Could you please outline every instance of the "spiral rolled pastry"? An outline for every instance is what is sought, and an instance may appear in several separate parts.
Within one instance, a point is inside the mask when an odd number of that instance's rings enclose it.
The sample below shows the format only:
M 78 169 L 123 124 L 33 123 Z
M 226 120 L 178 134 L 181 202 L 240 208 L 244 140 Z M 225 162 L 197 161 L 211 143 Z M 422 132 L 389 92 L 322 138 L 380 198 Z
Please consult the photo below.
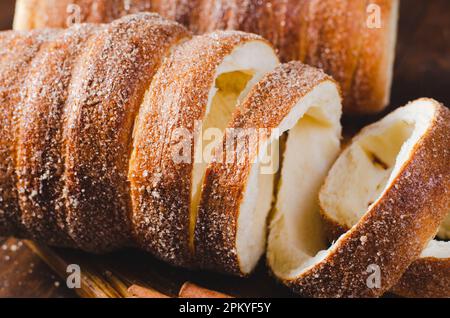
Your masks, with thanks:
M 51 245 L 71 247 L 94 253 L 102 253 L 129 246 L 138 247 L 173 265 L 212 270 L 240 276 L 250 275 L 265 252 L 268 266 L 275 277 L 302 295 L 324 297 L 375 297 L 389 291 L 408 296 L 448 296 L 448 285 L 448 235 L 449 187 L 449 111 L 432 99 L 419 99 L 363 130 L 343 152 L 329 172 L 340 150 L 342 100 L 338 83 L 319 69 L 296 62 L 280 64 L 272 46 L 260 36 L 239 31 L 216 31 L 195 37 L 181 25 L 150 13 L 137 13 L 106 24 L 80 24 L 70 28 L 0 32 L 0 128 L 3 137 L 0 142 L 0 235 L 25 237 Z M 370 271 L 378 272 L 378 284 L 369 284 Z
M 134 122 L 153 77 L 164 59 L 175 45 L 189 36 L 187 31 L 180 25 L 152 14 L 139 14 L 125 17 L 110 24 L 89 41 L 88 47 L 79 57 L 79 68 L 75 68 L 68 98 L 68 114 L 65 134 L 67 139 L 65 143 L 65 195 L 67 199 L 67 220 L 70 233 L 84 250 L 100 251 L 122 246 L 129 240 L 131 207 L 131 200 L 129 192 L 128 167 L 132 146 L 132 137 Z
M 24 232 L 24 228 L 21 221 L 19 198 L 19 192 L 17 186 L 17 176 L 15 172 L 17 161 L 17 142 L 18 136 L 17 123 L 21 115 L 21 109 L 18 107 L 23 99 L 22 92 L 26 84 L 26 79 L 28 75 L 32 59 L 38 54 L 42 45 L 51 38 L 52 32 L 27 32 L 29 33 L 8 31 L 1 33 L 0 38 L 1 43 L 0 50 L 0 102 L 2 106 L 0 112 L 0 129 L 2 138 L 0 138 L 0 232 L 2 236 L 14 235 L 21 236 Z
M 150 190 L 149 177 L 156 178 L 159 168 L 168 168 L 151 161 L 155 155 L 162 156 L 166 165 L 174 158 L 156 151 L 167 136 L 161 129 L 187 128 L 193 133 L 194 122 L 204 120 L 200 130 L 225 127 L 239 100 L 243 98 L 254 84 L 279 63 L 274 50 L 267 41 L 256 35 L 233 31 L 216 32 L 192 38 L 184 27 L 154 14 L 142 13 L 122 18 L 106 25 L 81 24 L 65 30 L 59 29 L 25 32 L 1 32 L 1 63 L 2 99 L 1 128 L 4 133 L 1 143 L 1 236 L 22 235 L 51 245 L 75 247 L 90 252 L 101 253 L 129 245 L 137 245 L 163 259 L 187 267 L 192 261 L 192 235 L 205 165 L 201 162 L 192 162 L 191 166 L 173 164 L 174 171 L 184 176 L 177 180 L 180 192 L 188 196 L 176 197 L 181 207 L 168 214 L 173 203 L 167 193 L 163 204 L 153 203 L 142 187 Z M 153 221 L 159 216 L 168 221 L 178 218 L 182 225 L 172 221 L 165 230 L 156 222 L 145 222 L 150 217 Z M 165 189 L 163 183 L 148 193 L 178 192 L 176 187 Z M 169 247 L 170 238 L 185 250 Z M 169 181 L 170 171 L 160 179 Z

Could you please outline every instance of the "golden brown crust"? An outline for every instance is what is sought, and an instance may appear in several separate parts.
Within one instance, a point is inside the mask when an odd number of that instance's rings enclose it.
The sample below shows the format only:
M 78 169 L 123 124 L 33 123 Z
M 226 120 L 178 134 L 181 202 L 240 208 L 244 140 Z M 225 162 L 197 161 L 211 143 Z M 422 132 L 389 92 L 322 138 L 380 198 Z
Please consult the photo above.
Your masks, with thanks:
M 139 132 L 135 137 L 134 149 L 130 164 L 130 178 L 132 190 L 133 210 L 133 222 L 135 237 L 141 248 L 148 250 L 161 259 L 180 266 L 193 266 L 192 254 L 189 244 L 190 205 L 193 164 L 193 156 L 186 162 L 175 162 L 173 156 L 179 149 L 180 140 L 174 130 L 181 129 L 193 137 L 195 121 L 204 119 L 209 93 L 214 84 L 217 68 L 226 56 L 243 43 L 256 40 L 263 41 L 259 36 L 234 31 L 230 32 L 218 32 L 196 37 L 179 45 L 158 71 L 151 86 L 145 103 L 148 107 L 142 110 L 137 122 Z M 191 150 L 193 140 L 188 140 Z
M 333 77 L 340 85 L 343 93 L 344 103 L 344 111 L 348 110 L 349 105 L 349 93 L 352 83 L 353 75 L 356 70 L 361 42 L 361 34 L 364 28 L 364 22 L 366 15 L 366 0 L 341 1 L 329 0 L 311 0 L 309 3 L 307 32 L 305 41 L 308 43 L 303 46 L 307 48 L 303 61 L 308 64 L 322 69 Z
M 263 1 L 223 0 L 221 1 L 204 1 L 200 10 L 200 18 L 196 19 L 197 25 L 192 29 L 199 33 L 214 29 L 236 29 L 262 35 L 278 48 L 282 61 L 298 60 L 323 69 L 340 83 L 344 97 L 344 111 L 351 114 L 372 113 L 382 110 L 389 103 L 390 87 L 390 75 L 393 65 L 389 40 L 396 40 L 392 35 L 396 33 L 396 20 L 392 18 L 398 8 L 398 1 L 382 0 L 331 1 L 311 0 L 290 0 L 286 1 L 268 0 Z M 367 9 L 370 4 L 380 5 L 383 28 L 369 28 L 367 24 L 368 14 Z
M 371 114 L 380 112 L 389 104 L 393 67 L 395 52 L 395 45 L 397 30 L 397 18 L 399 7 L 399 0 L 367 0 L 367 6 L 372 5 L 376 5 L 380 10 L 381 27 L 372 27 L 365 22 L 366 24 L 362 31 L 362 36 L 358 59 L 358 64 L 353 77 L 352 85 L 348 90 L 348 96 L 349 100 L 346 104 L 348 113 L 355 114 Z
M 398 296 L 420 298 L 424 297 L 437 298 L 446 298 L 450 297 L 450 260 L 430 257 L 420 257 L 413 262 L 408 268 L 399 281 L 390 291 Z M 325 229 L 328 240 L 332 242 L 337 239 L 343 234 L 349 230 L 346 226 L 339 224 L 328 216 L 326 212 L 321 209 L 321 215 L 324 222 Z
M 173 0 L 169 1 L 165 0 L 151 0 L 151 11 L 156 12 L 164 17 L 178 22 L 186 26 L 190 26 L 195 15 L 195 11 L 198 10 L 199 4 L 201 0 Z
M 63 182 L 62 175 L 64 168 L 62 152 L 63 142 L 62 137 L 64 108 L 74 63 L 86 40 L 95 29 L 90 24 L 69 29 L 65 31 L 56 30 L 53 37 L 43 45 L 31 64 L 27 84 L 23 90 L 24 97 L 18 122 L 18 138 L 17 166 L 18 184 L 22 222 L 31 238 L 38 241 L 53 245 L 64 246 L 73 246 L 68 234 L 65 233 L 65 203 L 63 199 Z
M 365 297 L 381 296 L 397 283 L 410 264 L 417 259 L 428 242 L 435 234 L 440 222 L 444 219 L 449 209 L 450 174 L 448 164 L 450 158 L 448 133 L 450 129 L 450 110 L 430 99 L 436 108 L 435 117 L 427 132 L 415 146 L 409 161 L 405 162 L 393 184 L 352 229 L 339 240 L 329 256 L 323 261 L 296 280 L 287 282 L 297 291 L 308 296 L 328 297 L 333 296 L 348 297 L 352 296 Z M 379 266 L 381 277 L 382 288 L 368 288 L 366 282 L 368 277 L 367 268 L 371 265 Z M 333 222 L 327 222 L 332 226 Z
M 400 280 L 391 290 L 395 294 L 405 297 L 424 298 L 422 297 L 437 298 L 450 298 L 450 259 L 441 259 L 428 257 L 426 258 L 419 258 L 410 265 Z
M 246 154 L 243 161 L 226 163 L 217 162 L 209 165 L 207 169 L 200 207 L 195 230 L 195 252 L 197 257 L 201 262 L 201 267 L 238 275 L 245 275 L 241 270 L 236 247 L 237 225 L 240 207 L 255 153 Z M 298 102 L 303 97 L 319 84 L 325 81 L 332 81 L 332 79 L 319 70 L 302 64 L 298 62 L 292 62 L 278 67 L 252 88 L 248 96 L 239 106 L 228 128 L 264 128 L 269 129 L 276 128 Z M 224 150 L 227 144 L 224 140 Z
M 232 9 L 233 13 L 234 11 L 241 12 L 241 15 L 236 15 L 233 23 L 228 25 L 228 28 L 233 29 L 237 29 L 258 34 L 270 40 L 275 47 L 279 48 L 283 39 L 283 32 L 285 29 L 283 24 L 285 16 L 286 3 L 279 1 L 269 0 L 263 5 L 257 1 L 247 1 L 236 1 L 236 5 Z
M 308 21 L 309 19 L 304 18 L 308 13 L 310 1 L 306 0 L 300 0 L 296 1 L 292 0 L 285 2 L 284 15 L 284 19 L 280 22 L 283 26 L 283 35 L 281 36 L 281 40 L 278 46 L 280 57 L 282 61 L 288 61 L 297 60 L 304 61 L 305 55 Z M 296 33 L 292 31 L 296 29 Z
M 29 70 L 29 66 L 32 60 L 36 55 L 42 44 L 49 37 L 49 32 L 31 32 L 27 33 L 13 32 L 2 32 L 0 36 L 1 45 L 0 46 L 0 102 L 1 106 L 0 117 L 0 157 L 0 231 L 4 236 L 11 235 L 23 236 L 24 230 L 21 224 L 18 197 L 16 169 L 17 121 L 20 116 L 20 109 L 18 106 L 23 96 L 21 95 Z
M 80 249 L 99 253 L 122 246 L 129 242 L 131 205 L 127 176 L 129 157 L 131 150 L 133 124 L 144 95 L 163 57 L 168 54 L 170 48 L 189 33 L 180 25 L 163 19 L 158 15 L 147 13 L 141 13 L 116 20 L 90 39 L 75 68 L 68 99 L 68 114 L 65 134 L 65 188 L 67 199 L 67 221 L 70 234 Z
M 0 138 L 0 229 L 1 237 L 6 237 L 18 231 L 20 222 L 19 215 L 19 206 L 17 198 L 17 193 L 15 185 L 15 165 L 11 150 L 14 141 L 13 128 L 13 102 L 9 100 L 13 98 L 12 93 L 18 89 L 11 85 L 16 81 L 8 82 L 12 73 L 17 74 L 17 66 L 23 63 L 18 54 L 14 51 L 15 43 L 19 41 L 24 42 L 23 35 L 16 34 L 13 32 L 0 32 L 0 68 L 2 71 L 0 74 L 0 85 L 3 89 L 0 92 L 0 102 L 2 106 L 0 113 L 0 131 L 2 138 Z M 27 65 L 22 65 L 18 72 L 23 72 Z M 25 61 L 31 58 L 27 56 Z M 22 48 L 23 45 L 16 45 Z
M 388 104 L 390 92 L 390 73 L 392 69 L 393 57 L 389 54 L 394 54 L 389 45 L 390 40 L 395 41 L 396 25 L 397 21 L 393 19 L 398 9 L 398 1 L 384 0 L 327 1 L 317 0 L 290 0 L 286 1 L 268 0 L 261 1 L 257 0 L 222 0 L 220 1 L 203 1 L 200 11 L 200 17 L 193 22 L 193 31 L 204 32 L 214 29 L 236 29 L 261 35 L 277 46 L 282 61 L 299 60 L 322 69 L 333 77 L 340 83 L 344 97 L 344 112 L 360 114 L 378 112 Z M 380 5 L 382 28 L 371 28 L 367 25 L 368 15 L 368 7 L 372 4 Z
M 204 0 L 200 0 L 201 2 L 197 11 L 197 17 L 191 23 L 191 29 L 195 31 L 196 34 L 202 34 L 212 30 L 226 30 L 233 29 L 233 26 L 237 26 L 238 17 L 242 15 L 241 12 L 246 10 L 247 5 L 238 6 L 234 3 L 241 2 L 243 0 L 232 0 L 228 1 L 224 0 L 212 1 Z
M 306 19 L 302 18 L 308 6 L 310 0 L 290 0 L 286 1 L 268 0 L 227 0 L 211 1 L 207 0 L 201 2 L 197 15 L 191 19 L 191 29 L 197 33 L 202 33 L 217 29 L 226 30 L 239 30 L 258 34 L 268 39 L 279 51 L 281 59 L 287 61 L 298 59 L 298 53 L 301 35 L 299 30 Z M 291 31 L 296 29 L 296 33 Z

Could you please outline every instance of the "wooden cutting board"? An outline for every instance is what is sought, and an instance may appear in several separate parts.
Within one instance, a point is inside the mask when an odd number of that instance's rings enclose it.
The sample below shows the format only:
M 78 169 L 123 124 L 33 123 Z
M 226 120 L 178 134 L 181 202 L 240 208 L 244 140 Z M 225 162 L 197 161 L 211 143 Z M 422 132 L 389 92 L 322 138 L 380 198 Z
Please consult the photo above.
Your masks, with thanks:
M 250 297 L 294 297 L 291 292 L 279 284 L 267 274 L 264 264 L 260 265 L 254 275 L 247 279 L 243 279 L 210 273 L 188 271 L 171 267 L 142 252 L 134 250 L 126 250 L 104 256 L 94 256 L 75 251 L 50 248 L 37 245 L 31 242 L 25 242 L 19 253 L 12 254 L 0 251 L 0 296 L 33 296 L 70 297 L 76 294 L 83 297 L 131 297 L 128 288 L 134 284 L 172 296 L 176 296 L 184 282 L 191 281 L 207 288 L 235 296 Z M 433 97 L 450 107 L 450 0 L 409 0 L 402 2 L 399 37 L 391 106 L 385 113 L 417 97 Z M 82 289 L 71 290 L 64 288 L 67 276 L 66 269 L 69 264 L 78 264 L 81 270 L 82 280 Z M 343 118 L 347 136 L 351 135 L 364 125 L 375 120 L 385 114 L 370 118 Z M 59 279 L 48 272 L 36 255 L 46 262 L 63 279 Z M 1 1 L 0 10 L 4 6 L 12 9 L 11 1 Z M 34 264 L 34 271 L 38 276 L 28 273 L 30 264 Z M 18 241 L 10 239 L 7 246 L 17 245 Z M 4 282 L 15 282 L 6 286 Z M 6 261 L 5 256 L 11 257 Z
M 169 266 L 140 251 L 130 249 L 103 256 L 98 256 L 65 249 L 55 249 L 37 245 L 29 241 L 24 242 L 32 251 L 38 255 L 62 278 L 64 283 L 69 274 L 66 272 L 68 265 L 74 264 L 79 265 L 81 272 L 81 289 L 73 289 L 80 297 L 130 297 L 134 295 L 127 290 L 132 286 L 136 285 L 158 292 L 171 297 L 176 297 L 185 282 L 192 282 L 205 288 L 233 296 L 242 297 L 294 297 L 295 295 L 268 275 L 263 263 L 250 278 L 238 278 L 212 273 L 183 270 Z

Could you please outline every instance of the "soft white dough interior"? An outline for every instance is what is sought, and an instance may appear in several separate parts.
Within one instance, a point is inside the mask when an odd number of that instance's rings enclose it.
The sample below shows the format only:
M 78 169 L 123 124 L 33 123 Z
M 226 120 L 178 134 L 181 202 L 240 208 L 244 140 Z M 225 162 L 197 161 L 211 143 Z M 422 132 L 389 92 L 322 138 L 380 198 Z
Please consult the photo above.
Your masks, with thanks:
M 260 168 L 260 164 L 256 162 L 251 169 L 248 179 L 243 201 L 240 207 L 239 214 L 236 247 L 239 260 L 239 264 L 243 273 L 250 274 L 258 262 L 265 249 L 266 228 L 267 228 L 266 220 L 272 204 L 274 185 L 274 174 L 262 174 Z
M 443 241 L 431 240 L 425 249 L 421 252 L 421 257 L 429 257 L 445 259 L 450 259 L 450 241 Z
M 356 140 L 352 144 L 342 155 L 331 172 L 326 185 L 320 196 L 323 207 L 329 216 L 350 228 L 365 214 L 369 206 L 375 202 L 385 188 L 395 166 L 397 157 L 402 147 L 410 137 L 414 128 L 414 124 L 406 122 L 400 118 L 386 126 L 381 127 L 365 134 Z
M 248 93 L 251 88 L 266 74 L 274 69 L 279 63 L 278 59 L 273 49 L 267 43 L 260 41 L 250 41 L 236 48 L 230 55 L 226 56 L 216 70 L 215 81 L 210 91 L 204 119 L 199 128 L 198 133 L 202 132 L 204 139 L 208 139 L 208 131 L 214 135 L 218 133 L 223 133 L 228 124 L 237 105 Z M 193 248 L 193 237 L 202 187 L 206 169 L 209 163 L 206 159 L 211 156 L 212 149 L 221 144 L 222 138 L 215 138 L 211 137 L 211 140 L 204 140 L 198 136 L 194 151 L 195 155 L 195 161 L 193 166 L 190 214 L 190 236 L 191 248 Z
M 415 145 L 427 130 L 433 120 L 435 108 L 425 100 L 418 100 L 404 107 L 398 109 L 379 122 L 372 125 L 365 129 L 340 156 L 331 170 L 324 186 L 320 193 L 320 204 L 327 217 L 339 224 L 343 224 L 350 228 L 356 224 L 370 209 L 390 186 L 404 164 L 408 159 Z M 423 252 L 423 255 L 446 258 L 450 256 L 450 242 L 440 242 L 432 240 Z M 441 225 L 442 236 L 449 227 Z
M 326 81 L 318 86 L 298 102 L 278 128 L 280 135 L 289 131 L 285 146 L 280 182 L 277 186 L 278 194 L 274 218 L 270 228 L 268 252 L 269 263 L 274 270 L 284 270 L 285 266 L 296 268 L 300 264 L 312 254 L 312 250 L 323 248 L 325 241 L 319 228 L 320 222 L 316 200 L 318 190 L 330 166 L 336 157 L 339 150 L 341 129 L 340 122 L 341 109 L 340 98 L 336 85 L 332 82 Z M 267 217 L 272 207 L 272 193 L 274 175 L 262 175 L 259 170 L 259 165 L 255 164 L 252 169 L 239 213 L 237 235 L 237 252 L 241 269 L 245 273 L 250 272 L 254 267 L 265 250 L 266 242 Z

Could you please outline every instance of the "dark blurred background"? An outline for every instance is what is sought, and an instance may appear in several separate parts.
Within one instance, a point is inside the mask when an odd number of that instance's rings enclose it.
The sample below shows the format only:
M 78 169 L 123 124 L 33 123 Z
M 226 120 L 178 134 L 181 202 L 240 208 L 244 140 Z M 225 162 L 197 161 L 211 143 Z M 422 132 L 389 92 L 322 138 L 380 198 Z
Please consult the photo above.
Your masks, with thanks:
M 10 29 L 12 24 L 14 11 L 14 5 L 15 1 L 13 0 L 0 0 L 0 30 Z

